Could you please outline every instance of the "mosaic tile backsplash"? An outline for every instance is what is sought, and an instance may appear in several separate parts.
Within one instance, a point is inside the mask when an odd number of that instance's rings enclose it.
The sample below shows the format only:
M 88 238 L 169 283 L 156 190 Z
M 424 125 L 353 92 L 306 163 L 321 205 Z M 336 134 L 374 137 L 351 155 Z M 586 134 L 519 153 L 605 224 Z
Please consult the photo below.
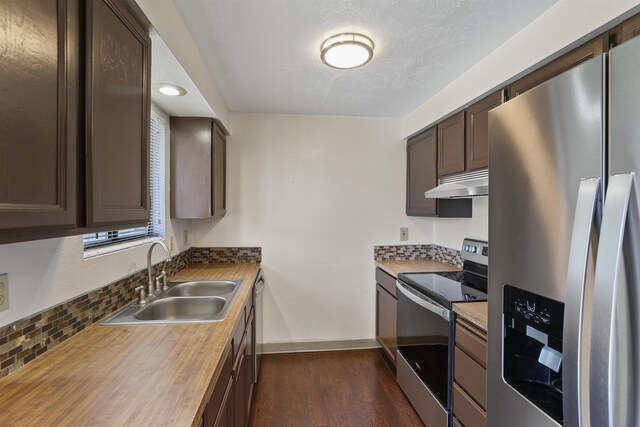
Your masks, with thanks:
M 261 262 L 261 247 L 197 247 L 195 248 L 191 248 L 191 263 L 198 263 L 210 264 L 215 263 L 235 263 L 239 262 L 248 263 L 257 263 Z
M 379 260 L 405 260 L 428 259 L 433 259 L 460 267 L 463 265 L 459 250 L 444 247 L 432 244 L 426 245 L 394 245 L 374 246 L 374 259 Z
M 374 246 L 374 259 L 379 260 L 410 260 L 430 258 L 430 247 L 433 245 L 388 245 L 384 246 Z
M 89 292 L 36 314 L 0 328 L 0 379 L 16 370 L 89 326 L 129 304 L 136 298 L 134 287 L 146 285 L 148 272 L 144 269 L 101 288 Z M 174 274 L 189 264 L 206 263 L 261 262 L 261 248 L 191 248 L 173 257 L 169 265 L 164 266 L 169 275 Z M 155 276 L 160 274 L 163 262 L 153 266 Z M 214 255 L 209 256 L 208 249 L 213 249 Z M 237 254 L 237 258 L 232 257 Z

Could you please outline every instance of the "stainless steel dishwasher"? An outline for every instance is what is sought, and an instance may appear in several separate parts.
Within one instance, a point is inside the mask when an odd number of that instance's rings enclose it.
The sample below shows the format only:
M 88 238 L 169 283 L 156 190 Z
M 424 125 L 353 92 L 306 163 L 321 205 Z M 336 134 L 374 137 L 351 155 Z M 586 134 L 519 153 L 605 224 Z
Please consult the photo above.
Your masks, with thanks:
M 263 340 L 263 293 L 266 283 L 262 270 L 260 270 L 253 292 L 254 304 L 255 309 L 254 321 L 252 326 L 253 330 L 254 343 L 253 362 L 253 382 L 257 384 L 261 360 Z

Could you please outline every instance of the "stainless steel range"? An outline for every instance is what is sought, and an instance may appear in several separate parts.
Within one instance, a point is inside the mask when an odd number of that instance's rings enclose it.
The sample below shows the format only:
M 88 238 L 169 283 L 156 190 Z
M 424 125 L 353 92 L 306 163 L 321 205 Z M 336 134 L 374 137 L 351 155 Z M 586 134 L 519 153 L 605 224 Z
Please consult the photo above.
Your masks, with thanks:
M 488 243 L 465 238 L 462 249 L 462 257 L 464 261 L 464 268 L 462 272 L 399 274 L 397 284 L 398 308 L 397 326 L 398 346 L 397 369 L 397 381 L 425 424 L 431 426 L 451 426 L 451 420 L 455 315 L 451 309 L 452 303 L 487 300 Z

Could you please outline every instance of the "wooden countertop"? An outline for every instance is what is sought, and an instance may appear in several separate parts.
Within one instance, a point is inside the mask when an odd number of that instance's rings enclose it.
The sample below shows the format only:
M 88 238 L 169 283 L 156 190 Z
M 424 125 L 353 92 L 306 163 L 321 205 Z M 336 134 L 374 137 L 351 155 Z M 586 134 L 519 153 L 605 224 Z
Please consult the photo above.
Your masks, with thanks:
M 395 278 L 401 273 L 427 272 L 460 271 L 461 269 L 453 265 L 430 259 L 421 259 L 419 260 L 375 260 L 376 266 L 387 272 Z
M 453 311 L 458 314 L 458 316 L 463 318 L 484 331 L 487 332 L 488 316 L 488 302 L 484 301 L 480 302 L 473 302 L 453 303 Z
M 198 426 L 222 366 L 219 362 L 224 350 L 231 340 L 232 332 L 260 268 L 260 264 L 191 265 L 170 278 L 179 280 L 202 279 L 244 279 L 243 283 L 225 321 L 215 323 L 111 326 L 94 324 L 14 373 L 0 380 L 0 425 L 23 426 L 45 425 L 72 426 Z

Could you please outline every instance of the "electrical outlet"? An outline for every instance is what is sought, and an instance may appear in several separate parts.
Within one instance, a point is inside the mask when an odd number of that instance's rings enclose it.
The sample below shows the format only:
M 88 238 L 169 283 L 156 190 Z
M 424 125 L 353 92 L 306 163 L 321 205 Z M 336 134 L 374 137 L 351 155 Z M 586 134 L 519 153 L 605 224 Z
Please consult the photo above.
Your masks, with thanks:
M 189 243 L 188 236 L 188 230 L 184 230 L 183 233 L 183 246 L 188 246 L 188 241 Z
M 8 274 L 7 273 L 0 275 L 0 312 L 4 311 L 9 309 L 9 305 L 8 284 Z
M 173 254 L 175 247 L 175 240 L 173 234 L 169 239 L 169 249 Z
M 401 227 L 400 230 L 400 240 L 403 241 L 408 241 L 409 237 L 408 236 L 408 228 L 406 227 Z

